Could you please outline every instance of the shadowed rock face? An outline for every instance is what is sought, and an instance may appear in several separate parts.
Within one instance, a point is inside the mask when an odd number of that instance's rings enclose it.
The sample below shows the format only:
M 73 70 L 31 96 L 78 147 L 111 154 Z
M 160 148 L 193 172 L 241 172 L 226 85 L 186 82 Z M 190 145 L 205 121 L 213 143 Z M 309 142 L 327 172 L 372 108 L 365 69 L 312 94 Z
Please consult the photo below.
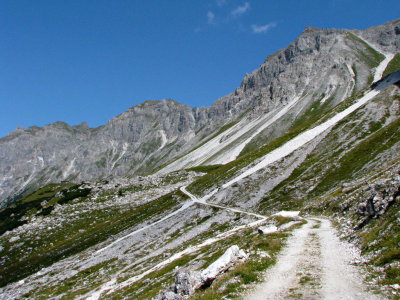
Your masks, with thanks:
M 285 123 L 279 119 L 277 123 L 282 130 L 287 130 L 295 119 L 314 102 L 330 98 L 328 108 L 369 84 L 374 61 L 363 59 L 363 53 L 369 53 L 368 47 L 357 35 L 387 52 L 396 53 L 400 50 L 399 37 L 400 20 L 361 31 L 307 28 L 292 44 L 268 57 L 258 69 L 245 76 L 239 88 L 234 92 L 218 100 L 210 107 L 192 108 L 172 100 L 148 101 L 132 108 L 110 120 L 106 125 L 96 128 L 89 128 L 86 123 L 76 126 L 70 126 L 62 121 L 42 127 L 19 128 L 0 140 L 0 206 L 5 204 L 13 196 L 50 182 L 92 180 L 113 176 L 130 176 L 150 173 L 194 148 L 226 124 L 243 117 L 251 120 L 274 109 L 282 107 L 296 98 L 300 99 L 291 114 L 285 117 Z

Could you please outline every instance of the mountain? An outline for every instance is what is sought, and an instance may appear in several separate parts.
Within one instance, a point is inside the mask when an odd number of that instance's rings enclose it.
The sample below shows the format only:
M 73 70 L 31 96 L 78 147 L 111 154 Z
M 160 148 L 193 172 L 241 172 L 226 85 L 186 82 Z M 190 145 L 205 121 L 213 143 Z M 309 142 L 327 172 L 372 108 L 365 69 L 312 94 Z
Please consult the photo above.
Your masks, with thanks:
M 257 144 L 258 136 L 263 142 L 270 141 L 285 132 L 318 102 L 324 103 L 317 110 L 323 112 L 371 84 L 373 71 L 382 57 L 368 42 L 389 53 L 396 53 L 399 48 L 397 25 L 390 23 L 362 31 L 307 28 L 292 44 L 267 58 L 260 68 L 245 76 L 240 87 L 234 92 L 216 101 L 211 107 L 191 108 L 171 100 L 149 101 L 134 107 L 110 120 L 106 125 L 91 129 L 85 124 L 71 127 L 65 123 L 57 122 L 43 127 L 19 128 L 0 140 L 0 196 L 3 203 L 11 201 L 13 197 L 33 190 L 49 182 L 93 180 L 115 176 L 133 176 L 139 174 L 149 174 L 172 162 L 163 172 L 204 164 L 216 164 L 225 163 L 237 158 L 247 144 Z
M 369 286 L 386 295 L 397 289 L 394 285 L 400 280 L 399 257 L 400 234 L 398 217 L 400 192 L 399 158 L 400 136 L 400 19 L 364 30 L 318 29 L 309 27 L 289 46 L 267 57 L 258 69 L 245 76 L 240 86 L 232 93 L 219 99 L 210 107 L 192 108 L 171 100 L 149 101 L 131 108 L 99 128 L 90 128 L 84 123 L 74 127 L 60 121 L 43 127 L 19 128 L 0 140 L 0 189 L 3 206 L 0 225 L 0 294 L 6 298 L 31 297 L 81 297 L 152 298 L 179 293 L 180 277 L 196 282 L 190 272 L 204 269 L 201 274 L 211 274 L 212 263 L 229 249 L 244 261 L 218 280 L 203 278 L 201 290 L 196 295 L 202 297 L 239 296 L 245 286 L 258 280 L 260 273 L 275 262 L 291 231 L 307 222 L 318 228 L 318 219 L 311 219 L 308 215 L 328 216 L 337 223 L 341 235 L 361 250 L 363 259 L 380 279 Z M 273 229 L 270 236 L 256 234 L 255 228 L 262 225 Z M 174 288 L 166 290 L 174 281 L 175 267 L 190 269 L 189 273 L 177 273 Z M 304 219 L 285 213 L 278 211 L 301 211 Z M 246 252 L 231 249 L 235 244 Z

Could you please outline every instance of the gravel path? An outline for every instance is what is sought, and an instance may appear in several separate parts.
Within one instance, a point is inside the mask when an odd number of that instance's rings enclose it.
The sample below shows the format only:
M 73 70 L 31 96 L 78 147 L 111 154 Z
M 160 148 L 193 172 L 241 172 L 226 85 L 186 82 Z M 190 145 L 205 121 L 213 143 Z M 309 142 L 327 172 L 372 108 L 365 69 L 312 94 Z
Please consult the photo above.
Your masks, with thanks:
M 368 293 L 363 283 L 360 271 L 353 263 L 359 256 L 358 252 L 350 244 L 340 241 L 329 220 L 323 219 L 309 219 L 307 224 L 294 231 L 292 236 L 288 240 L 287 245 L 278 258 L 276 265 L 267 271 L 265 275 L 265 281 L 243 297 L 247 300 L 268 299 L 286 299 L 290 298 L 305 299 L 380 299 L 378 296 Z

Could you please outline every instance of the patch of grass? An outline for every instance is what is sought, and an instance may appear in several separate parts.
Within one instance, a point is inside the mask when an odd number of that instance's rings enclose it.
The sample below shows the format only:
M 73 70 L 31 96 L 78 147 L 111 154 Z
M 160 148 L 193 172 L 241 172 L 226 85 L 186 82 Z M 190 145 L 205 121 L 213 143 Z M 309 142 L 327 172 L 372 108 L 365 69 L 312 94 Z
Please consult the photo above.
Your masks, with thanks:
M 304 275 L 300 278 L 299 283 L 302 285 L 306 285 L 310 283 L 313 279 L 310 275 Z
M 371 69 L 378 66 L 381 61 L 385 59 L 384 55 L 378 52 L 370 46 L 364 41 L 355 35 L 347 31 L 346 36 L 346 37 L 356 43 L 363 45 L 364 49 L 365 50 L 362 50 L 358 48 L 356 48 L 356 50 L 361 61 L 365 62 Z
M 274 216 L 270 216 L 272 217 L 268 218 L 275 221 L 275 225 L 278 227 L 280 227 L 282 225 L 290 222 L 294 220 L 293 219 L 292 217 L 286 217 L 278 215 Z
M 389 63 L 384 72 L 382 78 L 383 78 L 388 75 L 399 70 L 400 70 L 400 55 L 398 52 L 394 57 Z
M 296 119 L 291 128 L 293 129 L 298 127 L 305 123 L 310 119 L 315 120 L 319 117 L 331 107 L 332 102 L 335 98 L 333 96 L 329 98 L 323 103 L 320 102 L 323 97 L 319 100 L 313 102 L 305 112 L 297 119 Z
M 362 250 L 364 254 L 379 250 L 382 250 L 379 256 L 372 260 L 373 263 L 379 266 L 383 266 L 396 261 L 400 262 L 400 228 L 395 214 L 400 210 L 400 203 L 396 202 L 389 209 L 386 214 L 379 218 L 373 219 L 369 222 L 364 231 L 359 234 L 363 242 L 361 243 Z
M 398 267 L 390 267 L 385 270 L 385 279 L 382 279 L 380 282 L 384 284 L 398 284 L 400 281 L 400 268 Z
M 258 265 L 257 263 L 253 262 L 247 262 L 243 264 L 242 264 L 235 269 L 233 274 L 240 279 L 243 284 L 249 284 L 253 282 L 257 281 L 259 274 L 257 273 Z
M 246 240 L 238 241 L 234 242 L 242 248 L 257 252 L 260 251 L 265 251 L 271 255 L 271 257 L 260 258 L 258 254 L 252 255 L 249 260 L 237 265 L 230 271 L 221 276 L 212 283 L 211 287 L 205 290 L 196 292 L 193 298 L 200 300 L 209 299 L 234 298 L 238 297 L 245 288 L 245 286 L 260 281 L 263 277 L 262 275 L 264 271 L 275 263 L 277 255 L 284 245 L 287 238 L 290 234 L 282 232 L 279 232 L 267 235 L 259 235 L 247 236 Z M 240 234 L 243 238 L 246 235 Z M 233 244 L 232 240 L 229 244 Z
M 232 127 L 238 123 L 238 121 L 234 122 L 233 122 L 226 124 L 220 128 L 220 130 L 212 136 L 211 137 L 209 140 L 219 135 Z
M 356 92 L 356 89 L 358 81 L 358 73 L 357 68 L 355 63 L 353 63 L 351 69 L 352 67 L 352 69 L 354 73 L 354 79 L 355 85 L 353 89 L 352 94 L 351 96 L 355 96 Z
M 194 259 L 195 255 L 187 255 L 177 260 L 172 262 L 166 266 L 159 270 L 153 272 L 148 275 L 140 281 L 133 284 L 128 287 L 117 292 L 113 294 L 113 298 L 119 299 L 128 297 L 132 299 L 132 295 L 135 295 L 133 299 L 150 299 L 157 295 L 164 287 L 169 285 L 173 283 L 174 271 L 177 268 L 184 266 Z M 149 283 L 143 286 L 142 282 L 147 278 L 153 279 Z M 167 278 L 165 279 L 160 279 L 161 278 Z M 154 280 L 156 278 L 159 280 Z M 138 294 L 138 290 L 140 293 Z
M 319 229 L 321 225 L 320 223 L 314 225 L 313 224 L 312 229 Z
M 385 127 L 380 129 L 354 147 L 349 151 L 343 155 L 337 163 L 337 166 L 325 174 L 323 178 L 312 192 L 311 195 L 315 196 L 320 195 L 332 188 L 344 180 L 352 177 L 354 173 L 361 169 L 366 164 L 379 154 L 386 150 L 391 148 L 394 144 L 400 140 L 400 119 L 397 119 Z
M 111 265 L 118 259 L 116 257 L 111 259 L 103 262 L 80 271 L 77 274 L 62 281 L 55 287 L 51 287 L 40 291 L 40 295 L 52 298 L 63 294 L 67 294 L 69 298 L 73 298 L 77 296 L 82 295 L 90 291 L 90 287 L 78 289 L 74 289 L 77 282 L 81 282 L 86 281 L 92 284 L 98 280 L 99 280 L 98 275 L 99 270 L 109 270 Z M 36 298 L 36 294 L 29 292 L 23 296 L 29 298 Z
M 78 197 L 85 197 L 90 193 L 90 189 L 79 189 L 80 185 L 77 185 L 69 183 L 64 183 L 62 184 L 49 184 L 35 191 L 28 195 L 16 200 L 7 207 L 0 210 L 0 235 L 7 231 L 10 231 L 17 227 L 27 223 L 29 217 L 37 213 L 37 215 L 48 215 L 53 209 L 55 204 L 64 204 Z M 56 193 L 61 193 L 61 196 L 56 197 Z
M 291 294 L 290 293 L 289 298 L 300 299 L 304 296 L 303 295 L 302 293 L 296 293 L 295 294 L 296 290 L 295 288 L 293 288 L 289 289 L 289 290 Z
M 121 196 L 125 195 L 127 193 L 132 192 L 136 192 L 148 190 L 153 188 L 156 187 L 156 186 L 152 184 L 147 184 L 149 185 L 134 185 L 126 187 L 124 187 L 118 190 L 118 195 Z
M 208 173 L 212 171 L 217 169 L 223 165 L 206 165 L 202 166 L 202 165 L 200 166 L 193 167 L 185 170 L 187 171 L 191 171 L 204 173 Z

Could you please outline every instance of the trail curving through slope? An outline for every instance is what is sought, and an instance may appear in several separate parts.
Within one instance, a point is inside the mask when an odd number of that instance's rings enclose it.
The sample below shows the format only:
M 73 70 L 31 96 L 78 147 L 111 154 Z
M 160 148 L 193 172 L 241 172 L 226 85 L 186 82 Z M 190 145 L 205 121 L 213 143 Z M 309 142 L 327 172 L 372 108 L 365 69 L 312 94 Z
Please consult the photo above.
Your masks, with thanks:
M 191 199 L 194 203 L 198 203 L 204 205 L 222 209 L 238 213 L 246 214 L 252 216 L 262 219 L 266 219 L 266 216 L 254 213 L 241 210 L 236 208 L 228 207 L 210 203 L 208 203 L 204 200 L 210 198 L 210 195 L 214 195 L 214 191 L 209 194 L 208 194 L 200 199 L 197 198 L 197 197 L 186 190 L 186 186 L 184 186 L 179 189 L 183 192 L 183 193 L 190 197 Z
M 346 280 L 340 280 L 333 275 L 337 272 L 344 272 L 347 261 L 346 255 L 340 258 L 339 263 L 330 261 L 329 257 L 333 255 L 341 256 L 339 249 L 344 249 L 338 239 L 334 239 L 334 234 L 329 222 L 325 220 L 319 220 L 327 231 L 319 233 L 319 240 L 331 246 L 330 250 L 324 246 L 319 257 L 323 256 L 320 266 L 313 266 L 317 269 L 322 267 L 324 276 L 321 294 L 325 299 L 338 299 L 336 295 L 341 295 L 345 299 L 352 299 L 352 294 L 358 299 L 377 299 L 365 293 L 361 283 L 355 281 L 356 275 L 350 275 Z M 380 93 L 384 88 L 400 80 L 400 71 L 388 77 L 384 82 L 379 82 L 374 89 L 370 90 L 354 104 L 323 123 L 302 133 L 264 156 L 259 163 L 224 184 L 220 189 L 225 189 L 244 178 L 287 156 L 313 139 L 323 132 L 331 128 L 341 120 L 365 104 Z M 294 268 L 287 265 L 299 260 L 300 249 L 307 249 L 304 239 L 311 230 L 310 226 L 301 227 L 302 231 L 297 231 L 289 241 L 289 245 L 293 244 L 293 249 L 289 247 L 280 260 L 274 270 L 281 276 L 279 280 L 275 279 L 256 292 L 250 299 L 279 299 L 281 295 L 290 296 L 281 287 L 287 277 L 292 284 L 296 278 L 290 272 Z M 256 226 L 262 223 L 267 217 L 233 208 L 225 207 L 205 202 L 220 190 L 216 189 L 199 199 L 185 189 L 187 187 L 181 187 L 181 191 L 192 200 L 186 203 L 178 210 L 166 216 L 157 222 L 150 224 L 119 239 L 96 252 L 96 254 L 114 245 L 120 241 L 141 231 L 166 220 L 195 203 L 216 207 L 250 215 L 261 219 L 246 226 Z M 211 239 L 198 245 L 186 249 L 139 275 L 131 278 L 124 282 L 117 284 L 116 277 L 104 284 L 97 290 L 86 295 L 90 299 L 98 299 L 102 294 L 121 288 L 139 280 L 148 274 L 185 255 L 193 252 L 204 246 L 217 240 Z M 374 82 L 379 80 L 393 55 L 381 53 L 386 57 L 375 70 Z M 221 235 L 218 240 L 228 236 L 241 229 L 242 225 Z M 273 292 L 274 298 L 264 298 L 265 291 Z M 334 286 L 340 286 L 347 293 L 340 293 Z M 349 274 L 357 274 L 357 271 L 349 267 Z M 328 242 L 327 237 L 332 238 Z
M 185 186 L 181 187 L 181 191 L 187 195 L 191 200 L 191 202 L 186 202 L 181 208 L 158 221 L 133 232 L 117 240 L 94 253 L 97 254 L 116 244 L 122 240 L 150 227 L 164 221 L 182 211 L 195 203 L 227 210 L 234 212 L 246 214 L 255 217 L 259 218 L 259 219 L 250 223 L 236 227 L 206 240 L 199 244 L 187 248 L 175 254 L 163 261 L 141 273 L 122 282 L 118 282 L 118 276 L 138 262 L 131 263 L 125 267 L 116 274 L 107 282 L 103 284 L 95 290 L 88 293 L 79 299 L 84 299 L 97 300 L 103 295 L 109 294 L 116 290 L 118 290 L 128 286 L 140 280 L 152 272 L 159 270 L 172 262 L 177 260 L 186 255 L 193 253 L 206 246 L 208 246 L 214 243 L 231 236 L 242 229 L 249 228 L 259 227 L 268 218 L 266 216 L 244 211 L 238 209 L 211 204 L 207 203 L 201 199 L 200 200 L 195 196 L 186 190 Z

